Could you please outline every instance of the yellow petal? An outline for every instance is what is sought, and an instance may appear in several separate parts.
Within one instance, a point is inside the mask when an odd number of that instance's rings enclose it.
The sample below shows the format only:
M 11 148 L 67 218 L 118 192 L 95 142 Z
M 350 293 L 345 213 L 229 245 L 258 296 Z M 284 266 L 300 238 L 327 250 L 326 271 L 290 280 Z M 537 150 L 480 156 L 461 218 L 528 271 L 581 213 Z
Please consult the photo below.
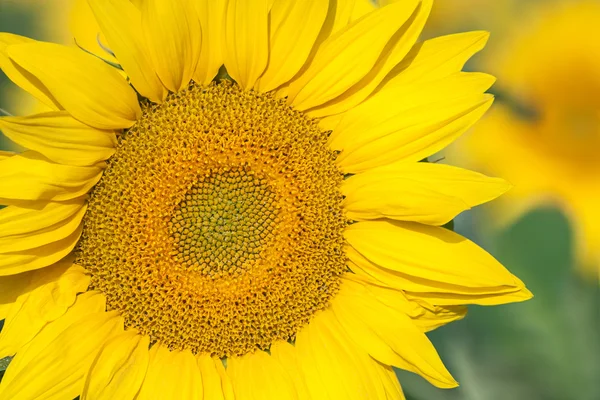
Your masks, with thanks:
M 135 330 L 129 330 L 107 341 L 94 361 L 85 378 L 85 382 L 81 396 L 81 400 L 92 400 L 134 399 L 144 379 L 149 360 L 149 338 L 138 334 Z
M 258 350 L 252 353 L 239 357 L 232 357 L 228 358 L 227 367 L 228 374 L 231 378 L 234 390 L 236 400 L 259 400 L 298 399 L 294 384 L 292 379 L 280 364 L 278 360 L 263 351 Z
M 335 8 L 335 17 L 331 31 L 330 36 L 332 36 L 336 33 L 347 27 L 353 20 L 354 13 L 355 9 L 355 5 L 357 0 L 338 0 L 334 1 L 330 1 Z
M 384 386 L 387 397 L 387 400 L 406 400 L 406 397 L 405 397 L 395 372 L 390 366 L 381 365 L 382 368 L 377 369 Z
M 213 0 L 211 1 L 200 1 L 196 2 L 196 7 L 202 30 L 202 46 L 199 60 L 193 77 L 195 82 L 204 85 L 209 84 L 217 74 L 219 69 L 223 64 L 223 55 L 222 53 L 226 0 Z
M 221 381 L 221 385 L 223 394 L 225 400 L 234 400 L 235 396 L 232 383 L 230 378 L 226 371 L 222 361 L 214 356 L 213 358 L 214 364 L 218 374 L 219 374 Z
M 230 76 L 245 89 L 251 89 L 266 68 L 269 56 L 268 11 L 267 0 L 229 0 L 227 5 L 225 25 L 224 48 L 224 57 L 225 65 Z
M 114 131 L 104 131 L 93 128 L 76 120 L 65 111 L 57 111 L 24 117 L 10 117 L 0 118 L 0 130 L 11 140 L 19 145 L 42 154 L 52 161 L 63 164 L 78 166 L 90 166 L 107 159 L 115 153 L 116 137 Z
M 376 3 L 371 0 L 355 0 L 355 2 L 351 17 L 351 21 L 358 19 L 367 14 L 377 9 Z
M 144 42 L 142 32 L 142 13 L 128 0 L 90 0 L 89 4 L 103 32 L 106 36 L 107 42 L 130 79 L 132 84 L 141 95 L 156 103 L 162 102 L 166 97 L 167 91 L 157 76 Z
M 387 218 L 437 225 L 444 225 L 461 212 L 491 200 L 506 192 L 511 187 L 506 181 L 496 178 L 490 178 L 477 173 L 446 165 L 429 163 L 410 163 L 406 162 L 377 168 L 355 175 L 344 181 L 341 191 L 345 197 L 343 206 L 349 219 L 364 220 Z
M 482 31 L 473 31 L 434 38 L 415 45 L 411 51 L 403 61 L 397 65 L 383 81 L 382 85 L 390 88 L 396 86 L 408 85 L 420 82 L 434 81 L 451 75 L 461 71 L 467 61 L 476 53 L 484 48 L 489 37 L 489 33 Z
M 295 345 L 301 370 L 311 397 L 317 399 L 344 399 L 353 400 L 385 398 L 385 390 L 376 369 L 381 367 L 365 351 L 356 345 L 339 324 L 332 310 L 328 309 L 314 316 L 309 324 L 298 333 Z
M 29 38 L 4 32 L 0 32 L 0 68 L 10 80 L 23 89 L 52 109 L 58 110 L 63 108 L 40 80 L 13 62 L 9 57 L 6 49 L 11 45 L 27 43 L 35 43 L 35 41 Z
M 288 103 L 300 111 L 318 106 L 339 96 L 366 76 L 376 63 L 388 42 L 410 16 L 419 2 L 418 0 L 406 0 L 375 11 L 358 20 L 324 42 L 317 53 L 312 63 L 299 79 L 292 83 L 289 88 Z
M 201 49 L 202 34 L 196 10 L 191 0 L 170 1 L 158 0 L 144 0 L 142 7 L 142 27 L 144 32 L 149 53 L 157 74 L 164 85 L 172 92 L 177 92 L 188 86 L 196 68 Z
M 292 0 L 276 0 L 270 13 L 270 50 L 267 68 L 257 84 L 257 89 L 262 92 L 268 92 L 282 85 L 293 77 L 305 63 L 324 23 L 328 10 L 328 2 L 317 0 L 296 1 Z
M 319 117 L 338 114 L 348 110 L 359 104 L 369 96 L 378 86 L 394 67 L 400 63 L 408 53 L 418 38 L 423 28 L 431 10 L 433 0 L 422 0 L 418 7 L 408 19 L 403 27 L 390 39 L 376 63 L 366 75 L 357 83 L 350 88 L 337 98 L 308 112 L 308 116 Z
M 42 209 L 23 208 L 16 206 L 9 206 L 0 210 L 0 225 L 7 228 L 0 233 L 0 253 L 7 253 L 27 250 L 53 243 L 66 238 L 79 228 L 87 207 L 82 201 L 73 204 L 53 203 L 46 203 Z
M 381 303 L 385 304 L 395 310 L 410 317 L 415 326 L 419 327 L 424 332 L 428 332 L 451 322 L 462 319 L 466 316 L 467 310 L 466 306 L 441 306 L 433 305 L 418 296 L 407 296 L 402 290 L 391 287 L 384 282 L 378 280 L 370 275 L 353 263 L 349 261 L 349 267 L 354 274 L 347 275 L 346 278 L 362 283 Z
M 222 365 L 221 360 L 212 357 L 206 354 L 197 356 L 198 366 L 202 379 L 203 393 L 204 399 L 219 400 L 224 400 L 228 398 L 225 395 L 220 374 L 216 367 L 217 363 Z
M 130 128 L 141 115 L 141 111 L 135 92 L 117 70 L 95 57 L 80 50 L 55 44 L 37 42 L 10 46 L 7 50 L 10 58 L 22 68 L 37 78 L 69 113 L 79 120 L 91 126 L 101 129 L 115 129 Z
M 20 295 L 26 292 L 31 280 L 35 275 L 35 271 L 26 272 L 14 275 L 0 276 L 0 320 L 5 319 L 8 312 L 14 303 Z
M 63 316 L 47 325 L 28 345 L 13 358 L 0 385 L 0 398 L 13 399 L 63 398 L 72 399 L 80 394 L 85 374 L 90 367 L 99 350 L 105 342 L 123 330 L 123 320 L 113 312 L 99 312 L 98 308 L 105 305 L 103 296 L 89 292 L 79 296 L 77 301 Z
M 107 46 L 107 41 L 102 32 L 94 14 L 91 9 L 88 0 L 70 0 L 71 8 L 69 19 L 69 31 L 73 34 L 74 43 L 79 47 L 92 54 L 108 62 L 115 64 L 119 63 L 112 52 Z
M 300 369 L 298 358 L 295 346 L 285 341 L 275 341 L 271 346 L 270 350 L 271 356 L 278 360 L 281 365 L 287 372 L 289 376 L 293 379 L 296 391 L 298 395 L 298 399 L 305 399 L 310 398 L 307 387 Z
M 360 283 L 349 279 L 344 279 L 340 291 L 331 302 L 331 308 L 349 336 L 374 358 L 382 363 L 411 371 L 422 376 L 435 386 L 443 388 L 452 388 L 458 385 L 444 366 L 432 344 L 422 330 L 417 327 L 407 315 L 399 312 L 381 302 Z
M 349 150 L 369 142 L 376 138 L 388 135 L 396 128 L 406 128 L 408 123 L 414 124 L 420 120 L 411 121 L 414 114 L 427 112 L 433 118 L 438 118 L 438 113 L 447 114 L 446 108 L 451 106 L 462 105 L 472 98 L 479 99 L 483 93 L 493 85 L 495 78 L 489 75 L 481 73 L 468 73 L 459 72 L 434 81 L 418 82 L 411 84 L 395 86 L 387 85 L 383 87 L 367 100 L 342 115 L 332 134 L 329 139 L 330 146 L 335 149 L 342 150 Z M 362 136 L 363 132 L 367 132 L 367 136 Z
M 67 256 L 73 249 L 76 245 L 82 233 L 82 224 L 80 224 L 74 232 L 65 238 L 37 247 L 21 251 L 0 253 L 0 276 L 18 274 L 24 272 L 46 267 L 55 263 Z
M 57 164 L 47 161 L 34 152 L 25 152 L 0 161 L 0 204 L 20 204 L 23 200 L 30 201 L 42 200 L 53 201 L 62 201 L 74 199 L 87 193 L 99 180 L 103 170 L 98 167 L 82 167 Z
M 0 150 L 0 161 L 7 159 L 17 154 L 15 152 L 7 151 Z
M 5 323 L 0 335 L 0 358 L 14 355 L 26 344 L 48 323 L 62 316 L 75 301 L 77 294 L 85 291 L 89 284 L 90 278 L 82 267 L 74 265 L 70 262 L 65 261 L 37 271 L 33 275 L 27 288 L 16 300 L 6 317 Z
M 430 303 L 440 305 L 473 303 L 478 305 L 488 297 L 518 292 L 525 287 L 520 280 L 509 272 L 489 254 L 467 239 L 451 231 L 442 228 L 413 223 L 382 220 L 355 223 L 346 229 L 345 238 L 352 247 L 347 249 L 347 255 L 352 262 L 377 279 L 391 286 L 409 291 L 423 293 L 442 293 L 451 297 L 456 295 L 456 302 Z M 384 270 L 385 276 L 378 275 L 378 270 Z M 464 296 L 468 301 L 459 297 Z
M 442 130 L 464 115 L 469 115 L 470 110 L 491 101 L 491 96 L 482 94 L 494 83 L 495 79 L 489 75 L 478 73 L 458 73 L 434 82 L 417 83 L 413 85 L 384 88 L 364 102 L 345 113 L 329 138 L 330 148 L 344 151 L 340 158 L 357 157 L 353 153 L 357 151 L 373 151 L 370 147 L 393 140 L 399 141 L 397 137 L 402 138 L 399 155 L 407 159 L 418 161 L 424 158 L 416 159 L 414 147 L 422 153 L 423 144 L 418 141 L 424 141 L 428 136 L 437 137 L 437 130 Z M 394 152 L 386 152 L 385 156 Z
M 203 393 L 201 376 L 196 360 L 189 350 L 183 351 L 171 351 L 163 345 L 157 343 L 150 349 L 149 356 L 149 360 L 147 372 L 136 400 L 154 399 L 169 400 L 191 399 L 202 398 Z

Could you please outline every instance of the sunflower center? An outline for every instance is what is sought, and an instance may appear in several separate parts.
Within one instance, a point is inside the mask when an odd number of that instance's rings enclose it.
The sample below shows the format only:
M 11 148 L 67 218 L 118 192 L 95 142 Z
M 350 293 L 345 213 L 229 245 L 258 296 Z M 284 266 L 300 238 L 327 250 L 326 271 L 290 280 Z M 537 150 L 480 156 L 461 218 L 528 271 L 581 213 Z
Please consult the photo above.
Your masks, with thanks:
M 277 208 L 275 191 L 270 187 L 267 179 L 250 174 L 243 169 L 229 169 L 225 171 L 210 171 L 197 182 L 187 193 L 183 201 L 178 205 L 170 222 L 169 228 L 179 253 L 178 261 L 188 268 L 213 277 L 225 273 L 241 273 L 260 257 L 263 246 L 273 234 L 277 218 Z
M 344 177 L 335 165 L 335 154 L 326 147 L 326 135 L 318 129 L 317 122 L 294 110 L 272 95 L 242 90 L 236 85 L 227 81 L 204 88 L 192 85 L 188 90 L 172 95 L 161 105 L 144 105 L 142 119 L 120 137 L 116 153 L 109 161 L 103 177 L 91 193 L 82 236 L 76 251 L 77 261 L 92 273 L 92 288 L 106 294 L 108 309 L 120 311 L 129 326 L 172 348 L 220 356 L 242 355 L 257 349 L 267 349 L 274 340 L 290 340 L 315 312 L 326 307 L 338 288 L 340 275 L 346 271 L 342 232 L 347 223 L 342 213 L 340 187 Z

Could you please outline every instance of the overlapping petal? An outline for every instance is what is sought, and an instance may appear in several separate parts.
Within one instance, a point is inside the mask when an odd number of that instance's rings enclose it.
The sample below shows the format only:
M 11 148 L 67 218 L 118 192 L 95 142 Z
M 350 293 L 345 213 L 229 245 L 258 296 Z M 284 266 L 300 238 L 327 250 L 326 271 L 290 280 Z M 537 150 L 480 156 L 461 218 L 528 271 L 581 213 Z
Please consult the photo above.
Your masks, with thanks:
M 270 15 L 270 37 L 269 44 L 270 48 L 268 64 L 264 73 L 257 83 L 257 89 L 263 93 L 277 88 L 295 76 L 305 63 L 320 32 L 328 12 L 328 2 L 317 0 L 298 1 L 292 0 L 276 0 L 273 5 Z
M 406 314 L 397 311 L 381 302 L 360 283 L 348 278 L 343 281 L 339 294 L 333 299 L 331 307 L 334 314 L 349 336 L 374 358 L 383 364 L 399 367 L 419 374 L 436 386 L 444 388 L 450 388 L 458 385 L 445 368 L 433 346 L 422 330 L 416 326 Z
M 225 18 L 224 53 L 225 65 L 230 76 L 242 87 L 248 89 L 252 88 L 267 66 L 269 55 L 268 17 L 269 9 L 267 0 L 228 0 Z
M 163 102 L 168 92 L 161 82 L 152 63 L 149 53 L 144 40 L 142 26 L 142 13 L 128 0 L 90 0 L 89 4 L 107 40 L 108 44 L 136 89 L 141 95 L 156 103 Z
M 346 229 L 345 236 L 350 246 L 347 250 L 347 254 L 357 272 L 369 275 L 389 286 L 416 293 L 431 294 L 437 299 L 430 304 L 443 305 L 476 304 L 500 304 L 506 302 L 518 301 L 515 297 L 525 300 L 532 297 L 521 281 L 509 272 L 489 254 L 465 238 L 447 229 L 413 223 L 382 220 L 355 223 Z
M 99 166 L 85 166 L 85 167 L 65 165 L 50 162 L 35 152 L 28 151 L 0 161 L 0 204 L 11 205 L 19 205 L 42 201 L 63 201 L 75 199 L 85 194 L 97 183 L 101 176 L 103 169 Z
M 391 5 L 383 9 L 377 10 L 358 20 L 323 42 L 310 65 L 300 78 L 290 85 L 288 93 L 288 103 L 297 109 L 302 111 L 325 103 L 339 96 L 366 76 L 376 63 L 381 53 L 389 41 L 409 18 L 419 3 L 417 0 L 410 0 Z
M 95 129 L 75 119 L 65 111 L 57 111 L 24 117 L 8 117 L 0 118 L 0 131 L 11 140 L 19 145 L 42 154 L 51 161 L 67 165 L 80 166 L 91 166 L 107 159 L 114 153 L 116 144 L 116 137 L 114 132 Z
M 0 68 L 11 81 L 52 109 L 57 110 L 62 109 L 61 105 L 40 80 L 11 60 L 6 49 L 12 45 L 28 43 L 36 43 L 33 39 L 9 33 L 0 32 Z
M 146 375 L 137 398 L 139 400 L 156 399 L 157 398 L 167 400 L 192 399 L 201 398 L 203 393 L 202 384 L 202 380 L 196 359 L 189 350 L 185 351 L 171 351 L 164 345 L 157 343 L 150 349 L 149 356 L 148 367 Z
M 66 398 L 74 398 L 80 394 L 85 372 L 91 365 L 101 346 L 109 339 L 123 330 L 123 320 L 113 312 L 104 312 L 105 298 L 97 292 L 88 292 L 78 296 L 77 301 L 63 316 L 45 326 L 26 348 L 18 352 L 11 362 L 0 384 L 0 398 L 13 399 Z
M 345 195 L 344 208 L 348 217 L 355 220 L 366 220 L 386 218 L 437 225 L 446 224 L 461 212 L 496 198 L 511 188 L 510 184 L 500 178 L 490 178 L 477 173 L 446 165 L 429 163 L 396 163 L 392 165 L 377 168 L 355 175 L 344 181 L 341 192 Z
M 196 9 L 192 0 L 169 1 L 159 0 L 143 0 L 142 5 L 142 26 L 146 41 L 148 51 L 156 72 L 161 81 L 170 91 L 175 92 L 187 87 L 196 69 L 201 49 L 202 33 Z
M 133 399 L 137 395 L 145 376 L 149 358 L 149 338 L 138 334 L 135 330 L 130 330 L 113 337 L 104 344 L 86 375 L 81 400 L 100 399 L 110 400 L 117 399 Z
M 136 94 L 115 68 L 110 66 L 101 60 L 80 50 L 50 43 L 36 42 L 9 46 L 7 50 L 10 59 L 20 67 L 41 82 L 48 92 L 74 117 L 91 126 L 101 129 L 119 129 L 131 127 L 141 114 Z
M 234 357 L 228 358 L 227 367 L 228 374 L 231 378 L 234 390 L 236 400 L 256 400 L 263 399 L 267 400 L 286 399 L 294 400 L 299 399 L 292 378 L 283 367 L 278 360 L 265 352 L 259 350 L 253 353 L 245 355 L 241 357 Z
M 74 264 L 67 260 L 37 271 L 30 278 L 29 283 L 8 310 L 3 328 L 0 334 L 0 358 L 14 355 L 26 344 L 35 337 L 44 326 L 62 316 L 75 301 L 77 294 L 85 291 L 89 284 L 90 279 L 83 268 Z

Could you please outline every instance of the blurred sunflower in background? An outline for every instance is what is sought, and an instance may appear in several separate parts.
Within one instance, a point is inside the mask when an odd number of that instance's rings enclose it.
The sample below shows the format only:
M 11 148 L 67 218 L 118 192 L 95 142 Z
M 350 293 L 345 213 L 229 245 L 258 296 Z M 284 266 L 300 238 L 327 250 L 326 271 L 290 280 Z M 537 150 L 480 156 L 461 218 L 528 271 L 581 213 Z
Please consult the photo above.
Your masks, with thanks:
M 458 144 L 454 153 L 450 153 L 450 160 L 461 160 L 461 164 L 470 166 L 503 176 L 515 185 L 514 189 L 493 207 L 495 219 L 506 225 L 531 209 L 544 204 L 558 205 L 570 218 L 575 228 L 577 257 L 586 274 L 596 279 L 600 278 L 600 213 L 597 206 L 600 202 L 600 159 L 597 152 L 600 147 L 600 73 L 600 37 L 597 33 L 600 16 L 600 3 L 596 1 L 540 2 L 524 11 L 524 17 L 513 24 L 519 27 L 496 50 L 493 57 L 485 56 L 481 62 L 501 79 L 495 90 L 501 94 L 502 104 L 496 107 L 474 131 Z
M 0 153 L 0 221 L 0 318 L 6 319 L 0 335 L 0 357 L 14 356 L 0 384 L 0 398 L 21 399 L 52 398 L 295 399 L 404 399 L 392 366 L 415 372 L 442 389 L 457 386 L 424 333 L 465 316 L 467 304 L 492 305 L 528 300 L 531 295 L 522 282 L 478 246 L 443 226 L 461 212 L 499 196 L 511 187 L 505 181 L 454 167 L 420 161 L 441 150 L 472 126 L 490 106 L 494 98 L 485 93 L 495 80 L 487 74 L 460 72 L 465 62 L 485 45 L 488 34 L 476 31 L 417 42 L 432 7 L 430 0 L 396 2 L 376 9 L 364 3 L 290 0 L 168 1 L 91 0 L 75 9 L 82 22 L 92 15 L 99 32 L 74 29 L 77 47 L 67 47 L 6 33 L 0 35 L 0 67 L 10 79 L 53 110 L 24 117 L 2 117 L 0 131 L 27 151 Z

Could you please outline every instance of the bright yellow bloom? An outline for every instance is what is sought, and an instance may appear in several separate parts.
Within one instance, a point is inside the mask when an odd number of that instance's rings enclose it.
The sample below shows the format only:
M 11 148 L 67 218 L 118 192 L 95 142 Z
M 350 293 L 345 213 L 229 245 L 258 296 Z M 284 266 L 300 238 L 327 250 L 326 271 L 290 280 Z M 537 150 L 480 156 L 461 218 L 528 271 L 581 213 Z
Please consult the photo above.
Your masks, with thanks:
M 7 34 L 0 35 L 0 66 L 13 81 L 55 110 L 46 114 L 0 119 L 0 129 L 29 151 L 19 154 L 2 153 L 0 172 L 0 225 L 0 318 L 7 318 L 0 336 L 0 356 L 15 355 L 0 385 L 0 398 L 107 399 L 403 399 L 392 365 L 418 373 L 440 388 L 457 386 L 424 333 L 465 316 L 467 304 L 491 305 L 526 300 L 532 296 L 521 282 L 473 242 L 441 227 L 464 210 L 497 197 L 509 188 L 505 181 L 449 166 L 418 162 L 449 144 L 479 119 L 493 101 L 485 92 L 495 80 L 487 74 L 460 72 L 466 60 L 485 45 L 487 33 L 473 32 L 416 43 L 431 7 L 431 0 L 402 1 L 376 10 L 352 8 L 352 2 L 276 0 L 164 1 L 90 0 L 91 8 L 103 33 L 99 42 L 112 52 L 123 71 L 84 51 Z M 223 63 L 231 79 L 212 82 Z
M 501 222 L 509 221 L 535 206 L 551 203 L 559 206 L 571 216 L 576 227 L 578 255 L 582 265 L 595 277 L 600 270 L 600 233 L 598 205 L 600 201 L 600 160 L 597 151 L 600 147 L 600 74 L 600 38 L 597 34 L 600 6 L 597 2 L 578 2 L 534 8 L 526 19 L 527 30 L 504 43 L 504 47 L 484 61 L 501 76 L 499 88 L 507 99 L 520 105 L 497 107 L 456 150 L 458 157 L 463 158 L 466 152 L 471 159 L 468 164 L 505 177 L 516 187 L 498 203 L 497 216 Z M 519 22 L 519 32 L 524 25 Z

